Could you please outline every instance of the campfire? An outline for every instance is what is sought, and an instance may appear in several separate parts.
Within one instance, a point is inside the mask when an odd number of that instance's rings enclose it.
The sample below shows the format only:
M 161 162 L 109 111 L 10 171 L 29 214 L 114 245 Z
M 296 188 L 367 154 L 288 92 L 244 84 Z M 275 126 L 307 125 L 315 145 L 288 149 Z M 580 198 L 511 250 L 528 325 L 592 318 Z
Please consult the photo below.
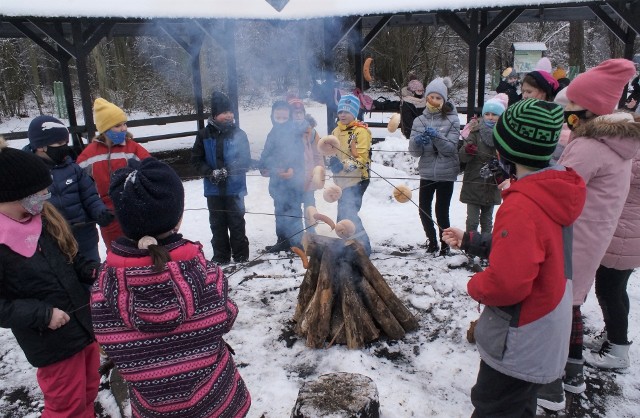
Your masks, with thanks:
M 327 342 L 330 347 L 333 343 L 344 344 L 351 349 L 360 348 L 384 335 L 388 338 L 395 340 L 403 338 L 406 333 L 418 329 L 418 321 L 393 292 L 380 273 L 371 262 L 361 244 L 353 240 L 344 240 L 310 234 L 306 238 L 306 253 L 309 258 L 308 268 L 299 290 L 298 301 L 294 317 L 296 334 L 306 338 L 306 346 L 314 348 L 322 348 Z

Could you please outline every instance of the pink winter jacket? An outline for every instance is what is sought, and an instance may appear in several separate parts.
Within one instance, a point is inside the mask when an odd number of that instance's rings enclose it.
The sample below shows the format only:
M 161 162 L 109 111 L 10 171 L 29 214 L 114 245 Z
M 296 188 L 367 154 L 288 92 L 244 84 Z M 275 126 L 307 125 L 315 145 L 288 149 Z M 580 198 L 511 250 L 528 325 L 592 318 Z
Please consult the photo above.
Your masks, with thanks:
M 573 270 L 573 306 L 582 305 L 595 279 L 595 273 L 612 238 L 630 188 L 631 160 L 640 150 L 640 123 L 635 123 L 630 113 L 618 113 L 597 118 L 576 128 L 573 139 L 568 144 L 558 162 L 561 165 L 575 169 L 583 178 L 587 187 L 587 196 L 585 206 L 578 220 L 574 223 L 573 256 L 572 262 Z
M 632 165 L 631 186 L 625 204 L 612 240 L 601 263 L 604 267 L 620 270 L 628 270 L 640 267 L 640 154 L 633 159 Z

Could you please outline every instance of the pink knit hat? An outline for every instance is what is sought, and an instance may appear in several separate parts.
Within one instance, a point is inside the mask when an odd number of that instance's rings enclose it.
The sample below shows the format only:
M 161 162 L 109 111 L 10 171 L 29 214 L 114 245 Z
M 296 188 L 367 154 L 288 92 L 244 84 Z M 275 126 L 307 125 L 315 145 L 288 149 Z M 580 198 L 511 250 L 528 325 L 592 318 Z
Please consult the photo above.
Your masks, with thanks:
M 635 75 L 636 71 L 634 63 L 628 59 L 611 59 L 604 61 L 597 66 L 577 76 L 569 85 L 566 89 L 567 98 L 571 101 L 597 115 L 604 115 L 612 113 L 616 108 L 619 101 L 622 95 L 623 89 L 630 79 Z
M 408 82 L 408 89 L 414 93 L 418 91 L 423 91 L 424 93 L 424 87 L 422 83 L 419 80 L 415 79 Z
M 499 93 L 495 95 L 491 100 L 498 100 L 502 103 L 504 108 L 506 109 L 508 106 L 508 100 L 509 100 L 508 96 L 504 93 Z

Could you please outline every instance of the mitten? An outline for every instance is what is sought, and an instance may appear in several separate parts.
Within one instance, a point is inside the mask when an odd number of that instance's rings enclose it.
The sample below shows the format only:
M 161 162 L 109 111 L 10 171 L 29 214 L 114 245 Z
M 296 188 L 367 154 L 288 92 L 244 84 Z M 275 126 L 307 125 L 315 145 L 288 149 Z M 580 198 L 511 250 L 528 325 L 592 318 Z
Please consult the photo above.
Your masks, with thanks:
M 439 131 L 432 127 L 426 127 L 424 134 L 432 138 L 437 138 L 439 135 Z
M 222 183 L 226 180 L 228 176 L 228 172 L 226 168 L 222 167 L 224 168 L 218 169 L 214 169 L 211 174 L 210 173 L 209 179 L 212 183 L 217 185 Z
M 101 227 L 105 227 L 109 225 L 115 218 L 114 214 L 109 210 L 105 210 L 98 216 L 96 220 L 97 224 Z
M 472 143 L 470 143 L 465 146 L 465 153 L 469 155 L 473 156 L 477 155 L 478 149 L 477 145 Z
M 349 159 L 345 159 L 342 163 L 343 168 L 344 166 L 344 171 L 348 173 L 354 171 L 357 167 L 357 165 L 353 160 Z
M 415 138 L 416 142 L 425 146 L 430 144 L 431 142 L 431 137 L 429 136 L 425 133 L 422 133 L 416 137 Z
M 329 167 L 331 171 L 335 174 L 338 173 L 344 169 L 343 165 L 337 157 L 333 156 L 329 159 Z

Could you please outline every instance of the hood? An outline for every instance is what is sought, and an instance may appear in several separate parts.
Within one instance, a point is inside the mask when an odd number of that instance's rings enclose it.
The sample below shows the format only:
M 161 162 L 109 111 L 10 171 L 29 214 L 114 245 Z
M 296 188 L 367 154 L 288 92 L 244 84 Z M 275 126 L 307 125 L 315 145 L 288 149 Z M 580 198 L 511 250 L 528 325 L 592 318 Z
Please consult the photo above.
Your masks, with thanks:
M 190 260 L 166 263 L 168 267 L 160 272 L 153 272 L 149 266 L 139 267 L 108 267 L 104 273 L 103 286 L 103 294 L 112 313 L 123 321 L 127 328 L 144 332 L 163 333 L 172 331 L 194 315 L 200 304 L 205 299 L 202 287 L 194 286 L 184 286 L 184 278 L 177 280 L 177 276 L 186 276 L 185 271 L 193 273 L 193 269 L 200 269 L 202 274 L 206 276 L 206 272 L 197 257 Z M 111 255 L 112 261 L 115 255 Z
M 622 112 L 609 115 L 600 116 L 576 128 L 573 133 L 574 140 L 581 137 L 590 138 L 595 139 L 605 144 L 624 159 L 632 159 L 640 150 L 640 123 L 634 121 L 633 117 L 630 113 Z
M 573 169 L 560 166 L 554 166 L 530 174 L 512 182 L 510 187 L 502 193 L 503 199 L 514 193 L 520 193 L 528 197 L 532 202 L 536 204 L 555 222 L 563 226 L 568 226 L 574 223 L 582 211 L 586 198 L 586 187 L 584 181 Z
M 308 125 L 312 128 L 315 128 L 317 125 L 317 123 L 313 116 L 309 114 L 306 114 L 305 116 L 305 120 L 310 124 Z

